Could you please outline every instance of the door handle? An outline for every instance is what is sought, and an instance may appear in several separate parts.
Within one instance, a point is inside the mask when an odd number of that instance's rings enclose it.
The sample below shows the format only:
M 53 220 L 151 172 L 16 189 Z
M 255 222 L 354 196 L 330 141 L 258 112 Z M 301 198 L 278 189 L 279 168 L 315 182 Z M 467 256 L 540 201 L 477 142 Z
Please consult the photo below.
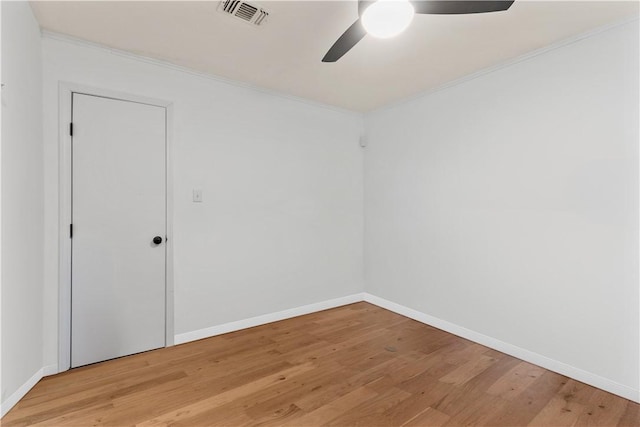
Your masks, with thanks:
M 154 244 L 158 245 L 162 243 L 162 237 L 160 236 L 155 236 L 152 241 L 153 241 Z

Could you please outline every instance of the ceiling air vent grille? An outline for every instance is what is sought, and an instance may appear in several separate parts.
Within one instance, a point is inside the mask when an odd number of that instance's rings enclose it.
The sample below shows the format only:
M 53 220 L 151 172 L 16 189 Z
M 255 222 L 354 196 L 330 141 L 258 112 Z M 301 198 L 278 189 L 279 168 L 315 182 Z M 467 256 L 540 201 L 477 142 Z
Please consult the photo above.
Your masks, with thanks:
M 269 14 L 265 10 L 258 6 L 241 0 L 225 0 L 220 2 L 219 11 L 232 16 L 238 19 L 256 26 L 262 25 L 265 21 Z

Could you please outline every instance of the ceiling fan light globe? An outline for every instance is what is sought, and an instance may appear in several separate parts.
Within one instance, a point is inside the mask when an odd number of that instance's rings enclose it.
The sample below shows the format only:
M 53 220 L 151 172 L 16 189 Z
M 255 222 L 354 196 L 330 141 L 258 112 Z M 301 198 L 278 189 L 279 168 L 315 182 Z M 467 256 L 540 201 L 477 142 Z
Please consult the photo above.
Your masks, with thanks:
M 379 38 L 388 38 L 396 36 L 406 29 L 412 21 L 415 12 L 412 4 L 407 0 L 378 0 L 365 9 L 361 17 L 362 24 L 369 35 Z

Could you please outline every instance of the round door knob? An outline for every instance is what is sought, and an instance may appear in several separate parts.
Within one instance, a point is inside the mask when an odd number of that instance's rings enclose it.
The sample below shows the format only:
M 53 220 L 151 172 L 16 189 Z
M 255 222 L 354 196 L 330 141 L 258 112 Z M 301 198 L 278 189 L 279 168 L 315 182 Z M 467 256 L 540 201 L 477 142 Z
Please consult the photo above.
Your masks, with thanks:
M 162 237 L 158 236 L 155 236 L 153 239 L 153 243 L 157 245 L 160 245 L 158 244 L 162 243 Z

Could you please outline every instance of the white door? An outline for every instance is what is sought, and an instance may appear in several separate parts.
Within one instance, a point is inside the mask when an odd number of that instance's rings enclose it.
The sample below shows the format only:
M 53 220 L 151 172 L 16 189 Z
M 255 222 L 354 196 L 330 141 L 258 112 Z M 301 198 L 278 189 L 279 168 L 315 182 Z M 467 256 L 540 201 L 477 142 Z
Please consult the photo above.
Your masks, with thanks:
M 72 104 L 72 258 L 71 366 L 75 367 L 165 346 L 166 180 L 166 108 L 115 99 L 73 93 Z

